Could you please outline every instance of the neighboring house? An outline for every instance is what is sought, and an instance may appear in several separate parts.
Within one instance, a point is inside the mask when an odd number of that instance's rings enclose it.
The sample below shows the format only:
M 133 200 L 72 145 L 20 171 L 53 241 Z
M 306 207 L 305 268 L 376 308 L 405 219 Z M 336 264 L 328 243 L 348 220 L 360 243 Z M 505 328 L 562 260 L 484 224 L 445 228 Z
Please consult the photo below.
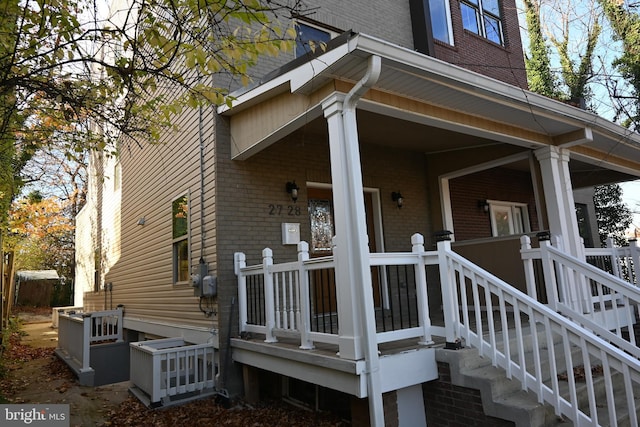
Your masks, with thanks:
M 426 251 L 434 250 L 442 229 L 452 233 L 454 251 L 516 288 L 532 294 L 523 264 L 520 237 L 549 230 L 556 246 L 573 257 L 585 260 L 572 190 L 640 178 L 640 136 L 593 114 L 527 91 L 523 55 L 514 0 L 494 1 L 308 1 L 315 13 L 297 20 L 302 38 L 327 39 L 327 50 L 283 59 L 282 69 L 257 69 L 266 76 L 251 88 L 239 88 L 232 106 L 186 111 L 175 119 L 181 130 L 165 135 L 160 144 L 123 149 L 117 162 L 94 155 L 90 171 L 113 178 L 95 180 L 77 228 L 87 236 L 79 246 L 77 277 L 86 277 L 81 304 L 88 313 L 124 306 L 124 339 L 163 349 L 166 337 L 215 347 L 216 387 L 254 399 L 275 394 L 318 409 L 332 408 L 359 425 L 376 425 L 418 425 L 436 414 L 425 397 L 444 367 L 436 364 L 432 335 L 455 347 L 461 336 L 446 323 L 458 314 L 450 311 L 440 285 L 446 279 L 436 256 L 422 263 L 423 277 L 383 262 L 384 254 L 396 253 L 408 260 L 421 246 L 414 233 L 422 234 Z M 259 278 L 252 271 L 280 272 L 274 265 L 310 256 L 307 287 L 297 270 L 287 270 L 299 280 Z M 414 312 L 401 312 L 405 299 L 419 313 L 430 313 L 416 320 Z M 484 417 L 482 405 L 463 409 Z M 418 287 L 420 280 L 429 283 L 422 292 Z M 309 242 L 308 254 L 299 242 Z

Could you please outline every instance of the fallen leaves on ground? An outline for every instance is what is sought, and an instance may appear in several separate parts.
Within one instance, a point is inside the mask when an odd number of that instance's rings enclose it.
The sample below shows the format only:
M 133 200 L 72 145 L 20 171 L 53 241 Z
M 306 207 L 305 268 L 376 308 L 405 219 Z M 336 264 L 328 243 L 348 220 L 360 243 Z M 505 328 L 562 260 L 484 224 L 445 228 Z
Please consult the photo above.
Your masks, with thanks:
M 10 334 L 9 341 L 9 345 L 4 355 L 6 361 L 15 363 L 31 361 L 32 360 L 45 358 L 53 356 L 54 348 L 40 348 L 22 344 L 20 343 L 22 335 L 20 332 L 14 332 Z
M 235 427 L 340 427 L 349 425 L 333 415 L 304 410 L 279 401 L 251 405 L 238 401 L 229 409 L 218 403 L 215 398 L 205 398 L 180 405 L 153 409 L 148 408 L 133 396 L 130 396 L 118 406 L 105 406 L 107 421 L 102 425 L 108 427 L 130 426 L 141 427 L 196 427 L 213 425 Z M 63 383 L 52 389 L 52 402 L 56 401 L 58 395 L 65 393 L 69 388 L 78 386 L 77 380 L 68 366 L 55 355 L 52 348 L 38 348 L 20 343 L 21 332 L 15 332 L 9 337 L 10 344 L 2 356 L 5 369 L 11 372 L 0 377 L 0 396 L 17 396 L 29 379 L 21 378 L 19 366 L 37 359 L 49 358 L 46 368 L 47 381 L 63 379 Z
M 305 427 L 309 426 L 328 427 L 337 427 L 347 425 L 343 421 L 328 414 L 317 413 L 293 407 L 281 402 L 270 402 L 254 406 L 241 403 L 229 409 L 225 409 L 212 398 L 202 399 L 178 406 L 173 406 L 163 409 L 148 409 L 134 397 L 130 397 L 116 409 L 109 411 L 108 415 L 109 421 L 104 425 L 111 426 L 168 427 L 173 426 L 207 426 L 212 425 L 238 427 Z
M 586 381 L 586 376 L 585 367 L 582 365 L 573 368 L 573 372 L 575 381 Z M 591 369 L 592 376 L 599 376 L 603 375 L 603 367 L 600 365 L 594 365 Z M 568 376 L 567 372 L 562 374 L 558 374 L 558 380 L 564 381 L 568 381 Z

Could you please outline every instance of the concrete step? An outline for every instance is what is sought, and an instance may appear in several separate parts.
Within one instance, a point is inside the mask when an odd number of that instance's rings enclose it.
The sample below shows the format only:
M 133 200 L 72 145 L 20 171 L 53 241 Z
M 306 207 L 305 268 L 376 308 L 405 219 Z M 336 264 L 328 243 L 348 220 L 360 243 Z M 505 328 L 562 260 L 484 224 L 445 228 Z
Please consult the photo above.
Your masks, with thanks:
M 558 425 L 569 426 L 572 425 L 555 416 L 551 407 L 538 402 L 535 394 L 523 390 L 519 381 L 514 379 L 507 379 L 504 370 L 492 366 L 488 358 L 481 358 L 475 348 L 464 348 L 459 350 L 436 349 L 436 360 L 450 364 L 452 384 L 460 386 L 475 389 L 480 391 L 484 411 L 487 415 L 502 419 L 513 421 L 517 427 L 546 426 L 553 426 Z
M 479 356 L 478 349 L 468 347 L 457 350 L 438 349 L 435 356 L 438 361 L 449 363 L 451 370 L 451 378 L 454 385 L 480 390 L 484 410 L 487 415 L 512 421 L 518 426 L 566 426 L 573 425 L 570 421 L 562 419 L 555 414 L 552 405 L 539 403 L 535 393 L 522 390 L 521 382 L 516 379 L 508 379 L 504 369 L 492 366 L 490 358 Z M 534 358 L 533 347 L 546 350 L 552 347 L 554 352 L 544 351 L 540 353 L 540 368 L 546 385 L 551 386 L 551 362 L 548 355 L 553 354 L 558 372 L 566 374 L 566 364 L 565 346 L 560 335 L 555 334 L 549 340 L 543 333 L 539 333 L 537 342 L 530 337 L 522 337 L 520 348 L 525 348 L 524 358 L 528 373 L 534 373 Z M 616 406 L 617 425 L 630 425 L 634 423 L 629 419 L 622 375 L 616 374 L 611 378 L 616 395 L 614 399 Z M 605 379 L 601 374 L 594 375 L 596 402 L 598 402 L 598 420 L 601 425 L 612 425 L 609 420 L 606 396 Z M 585 381 L 576 380 L 576 391 L 578 407 L 589 415 L 589 397 Z M 582 349 L 576 346 L 570 346 L 571 359 L 575 365 L 581 365 L 583 360 Z M 562 396 L 570 402 L 569 381 L 559 379 L 559 389 Z M 515 349 L 510 356 L 511 360 L 519 363 L 520 358 Z M 599 365 L 600 361 L 594 358 L 590 358 L 591 367 Z M 640 413 L 640 399 L 637 399 L 633 408 Z M 510 331 L 509 337 L 513 344 L 517 337 Z M 503 350 L 504 346 L 497 342 L 499 348 Z M 640 389 L 634 394 L 640 397 Z M 512 345 L 512 349 L 519 348 Z

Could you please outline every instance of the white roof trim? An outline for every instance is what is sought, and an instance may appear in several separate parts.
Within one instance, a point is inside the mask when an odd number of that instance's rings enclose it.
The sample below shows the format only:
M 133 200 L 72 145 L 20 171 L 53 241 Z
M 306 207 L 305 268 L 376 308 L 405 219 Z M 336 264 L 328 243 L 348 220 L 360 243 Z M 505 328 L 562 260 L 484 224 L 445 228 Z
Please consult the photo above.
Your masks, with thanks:
M 471 71 L 460 67 L 413 51 L 365 34 L 356 34 L 345 43 L 255 88 L 240 93 L 234 101 L 232 107 L 222 106 L 217 109 L 219 113 L 233 114 L 283 90 L 301 91 L 313 84 L 314 80 L 338 77 L 330 68 L 337 67 L 340 60 L 349 56 L 353 58 L 361 57 L 364 64 L 369 55 L 380 55 L 383 60 L 383 67 L 396 67 L 416 76 L 429 78 L 440 81 L 444 85 L 497 103 L 575 127 L 589 127 L 593 132 L 614 140 L 618 143 L 640 150 L 640 134 L 629 130 L 595 114 Z

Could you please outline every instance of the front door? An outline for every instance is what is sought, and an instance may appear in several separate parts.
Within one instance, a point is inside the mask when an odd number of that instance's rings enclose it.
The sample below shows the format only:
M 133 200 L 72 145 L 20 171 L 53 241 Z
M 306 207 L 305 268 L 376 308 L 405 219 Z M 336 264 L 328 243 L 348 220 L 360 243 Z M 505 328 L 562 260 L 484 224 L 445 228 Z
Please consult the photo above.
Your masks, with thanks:
M 309 187 L 308 192 L 308 210 L 311 229 L 310 252 L 310 257 L 332 256 L 332 239 L 335 233 L 333 205 L 333 198 L 331 189 Z M 316 303 L 316 313 L 325 313 L 331 308 L 335 309 L 335 285 L 333 277 L 320 277 L 320 271 L 314 275 L 315 286 L 313 292 Z M 373 194 L 365 191 L 364 195 L 365 203 L 365 211 L 367 219 L 367 229 L 369 241 L 369 252 L 377 252 L 375 236 L 373 214 Z M 380 282 L 377 268 L 372 268 L 371 272 L 375 307 L 380 307 Z

